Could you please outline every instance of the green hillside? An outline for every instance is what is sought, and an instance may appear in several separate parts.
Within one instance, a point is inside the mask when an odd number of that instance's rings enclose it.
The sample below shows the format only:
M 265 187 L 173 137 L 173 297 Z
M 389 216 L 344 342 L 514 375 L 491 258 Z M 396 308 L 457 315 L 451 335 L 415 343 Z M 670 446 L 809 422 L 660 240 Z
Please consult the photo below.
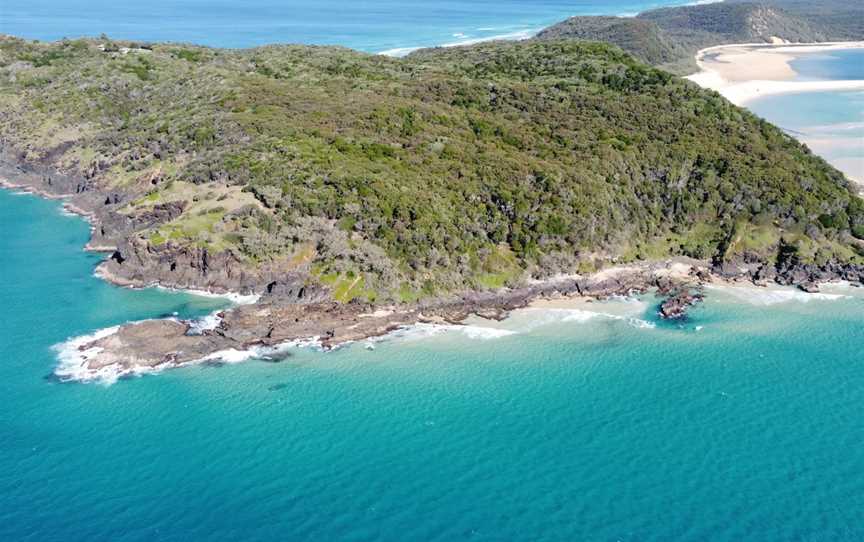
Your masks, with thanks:
M 761 4 L 782 10 L 789 15 L 807 21 L 811 27 L 828 41 L 854 41 L 864 39 L 864 2 L 845 0 L 763 0 Z M 729 3 L 749 2 L 749 0 L 725 0 Z
M 622 17 L 574 17 L 545 29 L 538 34 L 537 39 L 570 39 L 605 42 L 617 45 L 640 60 L 682 75 L 696 71 L 695 55 L 698 50 L 712 46 L 733 43 L 770 43 L 776 39 L 794 42 L 808 42 L 823 41 L 838 33 L 825 19 L 814 19 L 812 13 L 800 11 L 794 14 L 772 5 L 748 2 L 725 2 L 708 4 L 656 9 L 639 14 L 636 18 Z M 776 0 L 782 4 L 794 0 Z
M 541 31 L 535 38 L 540 40 L 573 39 L 583 41 L 599 41 L 613 44 L 621 48 L 643 62 L 653 65 L 658 65 L 676 61 L 688 55 L 689 49 L 677 44 L 653 22 L 637 18 L 628 17 L 581 16 L 571 18 Z
M 810 260 L 857 259 L 852 232 L 864 234 L 864 208 L 841 174 L 774 127 L 706 90 L 640 63 L 613 46 L 566 41 L 513 42 L 423 51 L 399 60 L 330 47 L 276 46 L 238 51 L 163 44 L 144 47 L 101 39 L 42 44 L 7 37 L 0 41 L 0 139 L 25 160 L 81 175 L 89 189 L 122 196 L 105 204 L 138 224 L 135 236 L 157 247 L 203 247 L 212 253 L 229 252 L 251 268 L 274 263 L 332 287 L 337 298 L 407 299 L 460 288 L 498 287 L 534 276 L 593 268 L 604 263 L 685 254 L 702 258 L 743 249 L 770 260 L 776 254 L 781 236 Z M 729 250 L 731 233 L 743 241 Z M 159 210 L 162 221 L 144 221 Z

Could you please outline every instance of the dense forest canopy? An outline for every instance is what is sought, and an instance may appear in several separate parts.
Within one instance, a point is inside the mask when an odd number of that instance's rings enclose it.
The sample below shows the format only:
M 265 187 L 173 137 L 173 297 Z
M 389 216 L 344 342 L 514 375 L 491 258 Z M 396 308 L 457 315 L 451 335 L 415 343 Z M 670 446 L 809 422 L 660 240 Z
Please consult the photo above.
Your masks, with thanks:
M 864 207 L 843 175 L 776 128 L 708 90 L 641 63 L 614 46 L 565 40 L 489 43 L 468 47 L 426 50 L 398 60 L 334 47 L 276 46 L 237 51 L 168 44 L 144 45 L 100 39 L 39 43 L 7 37 L 0 40 L 0 136 L 7 151 L 84 176 L 91 187 L 123 196 L 105 204 L 131 219 L 169 210 L 170 220 L 143 224 L 135 235 L 152 245 L 199 246 L 214 252 L 229 251 L 252 267 L 271 261 L 333 287 L 337 298 L 403 299 L 466 287 L 496 287 L 559 272 L 591 269 L 609 262 L 683 255 L 707 258 L 748 251 L 770 259 L 782 242 L 796 246 L 804 259 L 859 259 L 856 235 L 864 238 Z

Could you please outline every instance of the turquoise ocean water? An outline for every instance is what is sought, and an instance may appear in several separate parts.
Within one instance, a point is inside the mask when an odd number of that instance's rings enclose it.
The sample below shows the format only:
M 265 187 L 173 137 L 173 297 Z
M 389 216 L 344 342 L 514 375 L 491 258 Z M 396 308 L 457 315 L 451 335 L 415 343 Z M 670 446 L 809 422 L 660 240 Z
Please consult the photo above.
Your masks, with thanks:
M 860 540 L 864 535 L 864 423 L 863 295 L 848 286 L 814 298 L 793 291 L 715 290 L 684 328 L 656 322 L 653 298 L 589 305 L 575 310 L 524 311 L 490 332 L 482 321 L 463 329 L 421 328 L 381 342 L 371 351 L 358 344 L 328 354 L 299 349 L 285 362 L 192 367 L 117 382 L 113 385 L 60 383 L 50 376 L 58 361 L 52 346 L 74 335 L 121 322 L 177 312 L 183 316 L 205 315 L 223 302 L 156 290 L 130 291 L 111 287 L 90 275 L 99 258 L 80 251 L 89 231 L 82 220 L 63 215 L 57 203 L 0 191 L 0 297 L 5 301 L 0 322 L 0 397 L 0 540 L 602 540 Z
M 162 316 L 201 317 L 229 303 L 225 300 L 150 289 L 134 291 L 112 287 L 91 275 L 100 257 L 82 252 L 89 230 L 83 220 L 64 214 L 59 203 L 0 189 L 0 407 L 0 541 L 313 540 L 618 540 L 823 541 L 864 539 L 864 320 L 864 292 L 841 284 L 815 297 L 787 289 L 714 289 L 683 327 L 658 322 L 652 297 L 520 313 L 500 324 L 475 321 L 465 328 L 420 327 L 376 343 L 373 351 L 360 343 L 329 353 L 298 349 L 286 361 L 197 366 L 106 384 L 61 383 L 52 375 L 58 363 L 57 346 L 69 338 L 128 321 Z M 804 126 L 856 121 L 827 106 L 823 115 L 802 120 Z M 47 17 L 44 32 L 64 26 Z

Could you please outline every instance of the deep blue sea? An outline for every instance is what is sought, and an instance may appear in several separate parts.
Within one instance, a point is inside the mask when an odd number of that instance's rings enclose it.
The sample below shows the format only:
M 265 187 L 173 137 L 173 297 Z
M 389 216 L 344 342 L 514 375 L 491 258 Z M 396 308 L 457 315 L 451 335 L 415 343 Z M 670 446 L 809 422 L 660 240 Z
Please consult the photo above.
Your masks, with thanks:
M 65 37 L 94 36 L 105 33 L 112 37 L 137 40 L 189 42 L 222 47 L 246 47 L 275 43 L 337 44 L 369 52 L 406 52 L 412 48 L 469 42 L 482 39 L 527 37 L 544 27 L 574 15 L 601 14 L 634 14 L 651 8 L 690 3 L 686 0 L 361 0 L 245 0 L 154 0 L 137 2 L 105 0 L 1 0 L 0 5 L 0 32 L 34 39 L 53 40 Z
M 164 291 L 117 289 L 92 276 L 100 256 L 82 252 L 90 231 L 84 220 L 64 213 L 59 203 L 0 189 L 0 467 L 0 541 L 368 540 L 593 541 L 864 541 L 864 290 L 838 284 L 814 296 L 787 289 L 715 288 L 684 326 L 659 323 L 653 297 L 520 312 L 501 324 L 477 320 L 464 327 L 417 327 L 373 345 L 357 344 L 329 353 L 297 348 L 286 361 L 197 366 L 105 384 L 61 383 L 54 375 L 59 349 L 67 339 L 127 321 L 166 316 L 202 317 L 229 304 L 229 300 Z M 279 17 L 245 13 L 255 2 L 169 10 L 167 1 L 122 8 L 115 3 L 0 0 L 0 31 L 46 38 L 102 31 L 93 21 L 114 21 L 107 33 L 145 39 L 177 39 L 241 45 L 278 40 Z M 387 17 L 407 7 L 380 1 L 351 4 L 332 18 L 336 29 L 367 8 L 380 16 L 357 15 L 357 28 L 390 28 L 393 41 L 361 43 L 364 33 L 352 33 L 352 46 L 374 50 L 439 40 L 431 23 L 409 33 L 413 18 L 393 21 Z M 798 127 L 858 122 L 853 106 L 833 108 L 829 98 L 772 106 L 779 122 Z M 471 29 L 491 4 L 477 2 L 466 8 Z M 452 10 L 456 2 L 414 2 Z M 238 24 L 218 23 L 220 8 Z M 532 11 L 525 2 L 502 2 L 525 12 Z M 639 10 L 618 2 L 609 11 Z M 541 2 L 576 10 L 581 4 Z M 303 32 L 328 34 L 306 23 Z M 313 5 L 325 11 L 335 3 L 323 1 Z M 156 14 L 173 14 L 163 25 Z

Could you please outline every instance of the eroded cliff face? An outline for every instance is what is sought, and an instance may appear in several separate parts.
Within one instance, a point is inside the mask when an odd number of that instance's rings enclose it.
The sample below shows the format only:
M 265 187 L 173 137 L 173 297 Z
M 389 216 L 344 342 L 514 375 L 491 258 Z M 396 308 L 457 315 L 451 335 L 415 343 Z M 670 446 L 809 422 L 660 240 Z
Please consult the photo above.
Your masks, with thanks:
M 236 292 L 246 294 L 260 294 L 279 285 L 303 283 L 307 277 L 296 270 L 286 270 L 277 262 L 254 267 L 227 251 L 215 253 L 203 247 L 185 246 L 168 242 L 156 245 L 141 237 L 137 233 L 169 222 L 181 215 L 188 203 L 180 201 L 158 204 L 142 212 L 127 214 L 120 211 L 129 200 L 139 196 L 114 187 L 102 187 L 98 180 L 58 170 L 48 160 L 27 161 L 19 154 L 0 148 L 0 176 L 7 184 L 21 187 L 48 198 L 63 198 L 68 209 L 84 216 L 91 224 L 91 237 L 86 249 L 110 254 L 96 271 L 103 277 L 119 285 L 139 287 L 157 284 L 167 287 L 203 290 L 217 293 Z
M 155 246 L 145 240 L 134 237 L 122 241 L 108 259 L 99 266 L 99 271 L 115 283 L 140 286 L 157 283 L 168 287 L 206 290 L 216 292 L 261 293 L 276 277 L 278 270 L 268 268 L 253 270 L 246 266 L 230 252 L 212 253 L 205 248 L 182 246 L 167 243 Z

